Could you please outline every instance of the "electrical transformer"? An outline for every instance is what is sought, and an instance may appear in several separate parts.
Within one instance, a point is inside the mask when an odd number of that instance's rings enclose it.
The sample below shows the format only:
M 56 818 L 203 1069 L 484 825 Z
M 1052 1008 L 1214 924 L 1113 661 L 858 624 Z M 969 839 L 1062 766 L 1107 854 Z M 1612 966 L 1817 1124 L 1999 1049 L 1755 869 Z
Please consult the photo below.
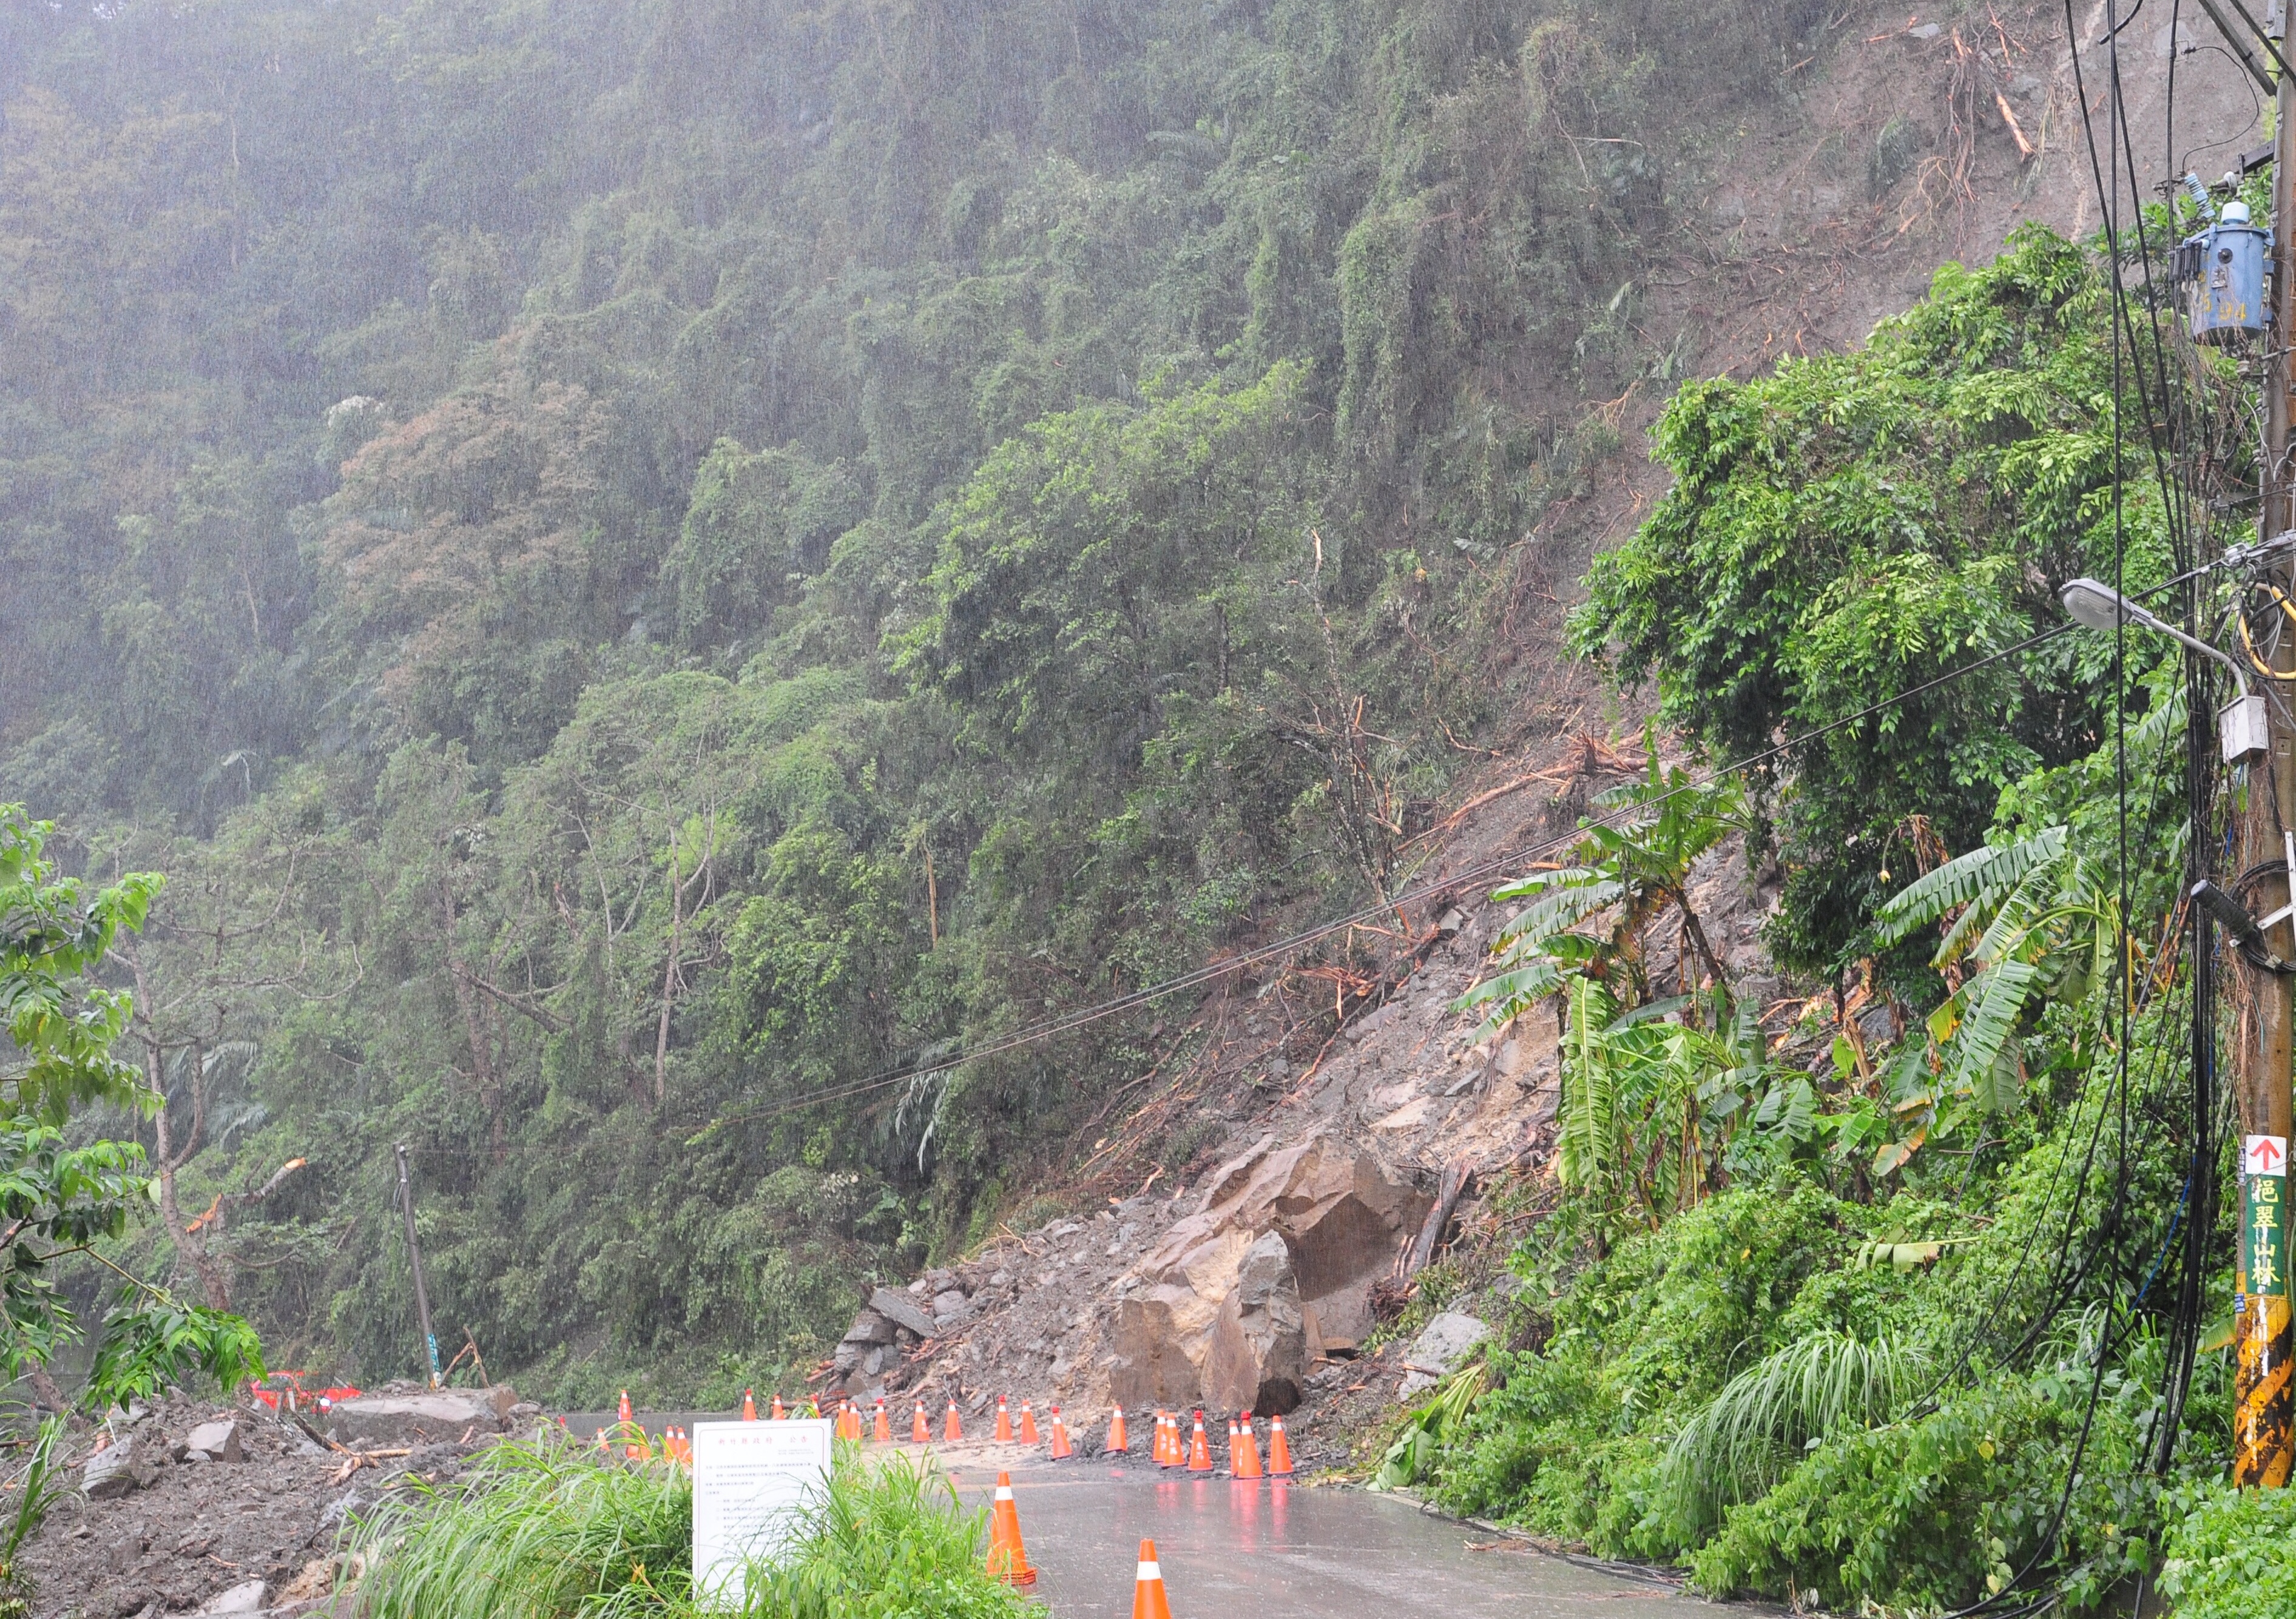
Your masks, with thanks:
M 2178 279 L 2185 283 L 2190 329 L 2195 341 L 2219 345 L 2261 333 L 2272 319 L 2267 285 L 2272 233 L 2250 223 L 2248 207 L 2236 200 L 2225 205 L 2218 218 L 2179 245 L 2177 268 Z

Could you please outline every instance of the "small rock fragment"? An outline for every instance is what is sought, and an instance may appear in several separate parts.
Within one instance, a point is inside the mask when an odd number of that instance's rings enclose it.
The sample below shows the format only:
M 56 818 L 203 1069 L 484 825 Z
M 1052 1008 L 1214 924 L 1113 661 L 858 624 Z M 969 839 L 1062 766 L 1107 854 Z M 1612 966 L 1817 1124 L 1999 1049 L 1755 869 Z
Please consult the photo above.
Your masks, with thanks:
M 90 1458 L 83 1472 L 82 1492 L 88 1500 L 109 1500 L 120 1498 L 148 1483 L 152 1469 L 147 1466 L 139 1466 L 132 1441 L 114 1444 Z
M 265 1607 L 266 1583 L 258 1578 L 233 1586 L 211 1598 L 196 1612 L 201 1615 L 251 1615 L 262 1612 Z
M 244 1460 L 242 1431 L 238 1421 L 226 1419 L 202 1424 L 193 1428 L 186 1437 L 184 1460 L 192 1462 L 219 1461 L 237 1462 Z

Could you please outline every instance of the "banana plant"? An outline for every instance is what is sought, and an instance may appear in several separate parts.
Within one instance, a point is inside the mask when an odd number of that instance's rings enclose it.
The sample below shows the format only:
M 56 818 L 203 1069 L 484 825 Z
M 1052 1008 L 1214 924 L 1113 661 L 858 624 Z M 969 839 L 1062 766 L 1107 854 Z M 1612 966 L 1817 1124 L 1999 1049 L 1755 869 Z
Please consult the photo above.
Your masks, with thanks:
M 1892 1067 L 1893 1104 L 1908 1133 L 1876 1153 L 1876 1174 L 1901 1168 L 1931 1136 L 1947 1134 L 1970 1109 L 1996 1114 L 2018 1106 L 2025 1076 L 2016 1036 L 2027 1018 L 2042 1001 L 2085 1004 L 2116 978 L 2116 953 L 2126 953 L 2133 968 L 2135 945 L 2125 928 L 2112 871 L 2079 850 L 2070 827 L 2060 823 L 2007 844 L 1983 846 L 1935 868 L 1887 903 L 1876 915 L 1875 937 L 1886 946 L 1926 926 L 1940 926 L 1942 937 L 1930 964 L 1946 977 L 1951 993 L 1927 1019 L 1925 1043 L 1911 1046 Z
M 1565 863 L 1525 876 L 1493 892 L 1495 901 L 1528 901 L 1494 941 L 1491 973 L 1455 1003 L 1455 1010 L 1485 1010 L 1479 1038 L 1487 1037 L 1559 990 L 1571 976 L 1598 981 L 1629 1004 L 1646 999 L 1645 943 L 1650 931 L 1671 913 L 1681 924 L 1684 990 L 1694 988 L 1689 964 L 1693 956 L 1726 995 L 1727 974 L 1688 899 L 1687 882 L 1694 862 L 1749 822 L 1742 785 L 1734 775 L 1702 785 L 1678 767 L 1662 769 L 1653 756 L 1644 777 L 1608 790 L 1594 800 L 1599 810 L 1630 812 L 1619 826 L 1589 820 Z
M 1562 1182 L 1610 1206 L 1629 1206 L 1654 1226 L 1667 1214 L 1700 1200 L 1717 1183 L 1732 1138 L 1753 1116 L 1752 1103 L 1780 1079 L 1767 1060 L 1767 1041 L 1752 1007 L 1733 1007 L 1711 1030 L 1669 1018 L 1685 1009 L 1683 997 L 1621 1010 L 1605 985 L 1578 976 L 1569 982 L 1557 1147 L 1557 1173 Z

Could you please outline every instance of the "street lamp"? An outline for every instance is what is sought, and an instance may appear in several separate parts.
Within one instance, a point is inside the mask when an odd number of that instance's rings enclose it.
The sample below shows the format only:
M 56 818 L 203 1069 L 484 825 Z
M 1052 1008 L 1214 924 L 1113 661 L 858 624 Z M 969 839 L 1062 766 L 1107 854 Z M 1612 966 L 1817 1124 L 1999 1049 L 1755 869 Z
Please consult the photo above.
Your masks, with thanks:
M 2221 756 L 2226 764 L 2246 764 L 2262 757 L 2269 748 L 2265 698 L 2251 690 L 2244 669 L 2231 655 L 2173 626 L 2100 581 L 2079 576 L 2067 583 L 2059 593 L 2066 611 L 2076 621 L 2096 631 L 2112 632 L 2128 623 L 2167 635 L 2189 649 L 2224 666 L 2231 674 L 2240 694 L 2218 712 Z

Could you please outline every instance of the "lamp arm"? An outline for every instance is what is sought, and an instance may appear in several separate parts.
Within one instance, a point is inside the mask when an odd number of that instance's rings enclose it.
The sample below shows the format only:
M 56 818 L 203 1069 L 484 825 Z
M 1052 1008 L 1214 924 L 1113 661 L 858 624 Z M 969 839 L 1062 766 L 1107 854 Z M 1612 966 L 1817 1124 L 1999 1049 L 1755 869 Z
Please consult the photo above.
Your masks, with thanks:
M 2164 634 L 2185 647 L 2222 665 L 2230 672 L 2243 699 L 2252 695 L 2246 675 L 2237 660 L 2220 649 L 2187 634 L 2131 603 L 2129 620 Z

